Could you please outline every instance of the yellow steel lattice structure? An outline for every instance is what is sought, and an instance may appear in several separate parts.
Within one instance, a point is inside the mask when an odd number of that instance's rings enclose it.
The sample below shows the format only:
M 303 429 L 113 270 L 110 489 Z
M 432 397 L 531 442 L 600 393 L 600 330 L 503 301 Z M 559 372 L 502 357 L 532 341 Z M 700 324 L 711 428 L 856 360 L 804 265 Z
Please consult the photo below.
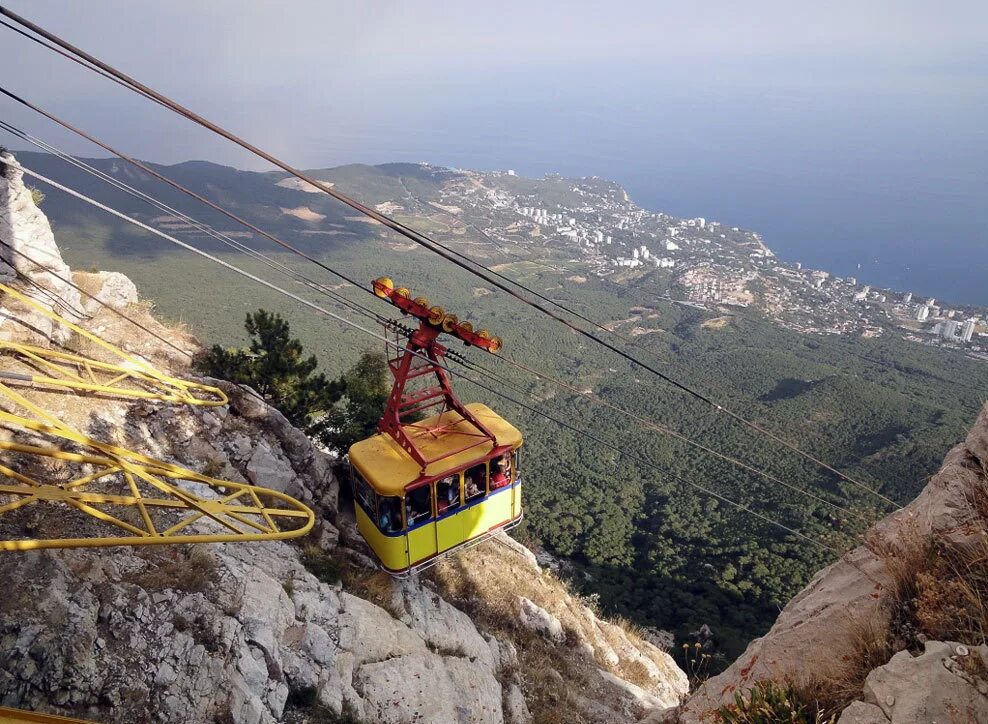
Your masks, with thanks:
M 0 552 L 46 548 L 68 548 L 278 540 L 303 536 L 313 528 L 314 514 L 306 505 L 277 490 L 207 476 L 124 448 L 90 438 L 32 402 L 7 385 L 0 383 L 0 397 L 30 414 L 31 418 L 0 408 L 0 424 L 21 436 L 55 438 L 59 445 L 47 445 L 0 438 Z M 123 365 L 106 364 L 76 355 L 5 342 L 0 348 L 50 372 L 53 376 L 2 373 L 4 377 L 42 386 L 191 405 L 212 406 L 226 404 L 227 398 L 220 389 L 165 376 L 146 363 L 123 352 L 1 283 L 0 290 L 21 300 L 119 357 Z M 66 525 L 56 526 L 58 535 L 10 535 L 10 531 L 22 529 L 13 518 L 44 504 L 62 505 L 64 511 L 81 513 L 83 524 L 65 514 Z
M 26 550 L 38 548 L 63 548 L 275 540 L 304 536 L 314 525 L 314 514 L 308 507 L 283 493 L 257 486 L 218 479 L 89 438 L 41 410 L 1 383 L 0 394 L 44 418 L 43 423 L 0 410 L 0 423 L 51 436 L 73 445 L 79 451 L 0 440 L 3 461 L 13 456 L 33 458 L 36 466 L 43 470 L 74 465 L 80 473 L 53 484 L 0 463 L 0 474 L 10 482 L 0 480 L 0 531 L 5 517 L 32 504 L 62 503 L 100 522 L 111 535 L 42 537 L 0 540 L 0 550 Z M 188 530 L 193 523 L 207 524 L 208 532 Z M 67 465 L 51 465 L 54 460 Z
M 0 371 L 0 377 L 50 388 L 80 391 L 198 406 L 220 406 L 228 403 L 228 397 L 218 388 L 165 375 L 143 360 L 128 354 L 8 286 L 0 283 L 0 291 L 18 300 L 109 353 L 118 361 L 114 363 L 98 361 L 79 355 L 26 344 L 0 340 L 0 354 L 12 356 L 41 373 L 35 374 Z

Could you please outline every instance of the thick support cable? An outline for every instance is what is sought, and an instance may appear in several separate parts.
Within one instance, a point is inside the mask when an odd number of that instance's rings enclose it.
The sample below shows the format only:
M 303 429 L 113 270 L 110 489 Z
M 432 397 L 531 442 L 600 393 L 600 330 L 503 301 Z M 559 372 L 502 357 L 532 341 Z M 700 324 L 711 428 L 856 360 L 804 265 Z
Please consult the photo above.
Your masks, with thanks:
M 814 539 L 799 531 L 707 487 L 682 477 L 636 453 L 632 453 L 518 400 L 475 378 L 461 373 L 460 377 L 484 390 L 582 436 L 658 472 L 671 479 L 684 484 L 818 547 L 840 556 L 842 552 L 832 546 Z M 397 350 L 404 350 L 401 345 L 346 318 L 244 270 L 209 253 L 196 248 L 159 230 L 149 226 L 21 165 L 19 167 L 25 174 L 106 212 L 198 255 L 337 321 L 346 326 L 361 332 Z M 429 362 L 429 358 L 413 351 L 411 354 Z
M 342 303 L 357 312 L 391 328 L 394 322 L 325 288 L 318 283 L 248 247 L 143 192 L 139 191 L 57 148 L 1 120 L 0 127 L 96 177 L 109 184 L 153 205 L 160 210 L 177 215 L 205 233 L 226 243 L 237 250 L 265 261 L 271 267 Z M 592 393 L 581 390 L 563 381 L 537 371 L 528 366 L 504 356 L 499 356 L 503 361 L 537 378 L 555 385 L 639 422 L 656 432 L 675 438 L 695 448 L 719 458 L 735 466 L 857 518 L 866 521 L 862 514 L 834 503 L 810 491 L 787 482 L 737 459 L 719 452 L 661 424 L 617 406 Z M 475 365 L 475 369 L 493 375 L 490 371 Z
M 359 202 L 321 182 L 183 106 L 41 27 L 0 5 L 0 13 L 86 62 L 125 83 L 135 91 L 236 144 L 301 180 L 311 184 L 325 193 L 414 242 L 535 309 L 563 324 L 575 332 L 608 349 L 634 365 L 646 370 L 683 392 L 690 395 L 737 422 L 771 439 L 784 447 L 850 483 L 881 499 L 894 508 L 901 508 L 900 504 L 800 448 L 787 440 L 715 401 L 705 394 L 673 378 L 577 325 L 535 301 L 517 292 L 496 279 L 486 267 L 475 262 L 462 261 L 444 245 Z
M 351 300 L 272 258 L 168 205 L 47 143 L 34 137 L 4 121 L 0 121 L 0 128 L 24 140 L 122 191 L 151 205 L 161 211 L 174 215 L 192 225 L 203 233 L 238 251 L 244 253 L 271 268 L 305 285 L 362 315 L 381 323 L 388 322 L 386 318 Z

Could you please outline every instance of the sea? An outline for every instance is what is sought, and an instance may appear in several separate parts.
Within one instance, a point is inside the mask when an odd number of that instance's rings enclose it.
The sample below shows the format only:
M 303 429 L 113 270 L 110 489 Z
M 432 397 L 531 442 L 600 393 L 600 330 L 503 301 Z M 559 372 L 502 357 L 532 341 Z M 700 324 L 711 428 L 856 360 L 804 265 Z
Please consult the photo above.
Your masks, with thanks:
M 335 140 L 343 156 L 353 147 L 364 149 L 357 160 L 390 160 L 409 160 L 470 169 L 511 169 L 522 175 L 600 176 L 621 183 L 640 206 L 682 217 L 700 216 L 758 232 L 781 259 L 859 279 L 861 283 L 938 299 L 949 304 L 988 306 L 988 123 L 988 86 L 951 88 L 911 81 L 900 88 L 868 85 L 867 78 L 835 88 L 807 88 L 805 84 L 771 86 L 715 83 L 685 89 L 670 81 L 586 75 L 576 87 L 569 81 L 552 84 L 535 76 L 503 81 L 487 77 L 482 93 L 460 94 L 470 102 L 444 103 L 370 125 Z

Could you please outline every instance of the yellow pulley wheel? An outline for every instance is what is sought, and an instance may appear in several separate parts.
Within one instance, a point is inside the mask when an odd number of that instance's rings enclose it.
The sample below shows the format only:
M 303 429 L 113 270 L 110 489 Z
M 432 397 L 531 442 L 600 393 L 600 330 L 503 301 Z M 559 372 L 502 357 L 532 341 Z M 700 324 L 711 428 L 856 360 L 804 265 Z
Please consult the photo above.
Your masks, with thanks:
M 497 353 L 501 349 L 502 345 L 502 341 L 500 337 L 495 336 L 490 339 L 489 351 L 492 353 Z
M 481 338 L 486 340 L 490 339 L 491 336 L 488 330 L 484 329 L 481 329 L 478 333 L 477 331 L 477 336 Z
M 459 329 L 463 331 L 468 333 L 473 331 L 473 324 L 468 321 L 464 321 L 459 324 Z
M 429 301 L 425 296 L 421 296 L 414 299 L 414 303 L 421 306 L 425 307 L 429 307 Z
M 441 325 L 445 316 L 445 312 L 441 306 L 432 306 L 430 310 L 428 321 L 431 325 L 437 326 Z
M 394 288 L 394 284 L 393 280 L 387 277 L 380 277 L 374 281 L 373 286 L 375 295 L 381 298 L 386 298 L 390 295 L 386 292 L 391 292 Z
M 394 290 L 394 295 L 399 296 L 405 298 L 411 298 L 411 291 L 407 288 L 401 287 Z
M 446 333 L 451 333 L 458 324 L 459 321 L 457 316 L 454 314 L 447 314 L 444 318 L 442 322 L 442 328 Z

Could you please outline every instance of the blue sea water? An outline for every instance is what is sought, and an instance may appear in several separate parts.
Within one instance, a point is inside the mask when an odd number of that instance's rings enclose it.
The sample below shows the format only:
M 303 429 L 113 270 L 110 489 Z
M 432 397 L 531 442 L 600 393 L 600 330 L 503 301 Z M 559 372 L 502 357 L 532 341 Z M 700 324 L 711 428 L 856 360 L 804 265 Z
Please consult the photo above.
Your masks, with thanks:
M 944 88 L 932 82 L 919 89 L 913 82 L 898 90 L 861 82 L 835 88 L 750 86 L 720 82 L 685 89 L 675 83 L 647 78 L 584 74 L 577 80 L 509 76 L 478 79 L 479 93 L 457 88 L 433 90 L 469 101 L 430 108 L 410 102 L 401 116 L 379 115 L 364 128 L 325 147 L 326 160 L 419 161 L 476 169 L 512 169 L 521 174 L 598 175 L 621 183 L 641 206 L 679 216 L 700 216 L 756 231 L 781 258 L 879 286 L 935 297 L 954 304 L 988 305 L 988 87 Z M 374 149 L 355 158 L 350 148 Z

